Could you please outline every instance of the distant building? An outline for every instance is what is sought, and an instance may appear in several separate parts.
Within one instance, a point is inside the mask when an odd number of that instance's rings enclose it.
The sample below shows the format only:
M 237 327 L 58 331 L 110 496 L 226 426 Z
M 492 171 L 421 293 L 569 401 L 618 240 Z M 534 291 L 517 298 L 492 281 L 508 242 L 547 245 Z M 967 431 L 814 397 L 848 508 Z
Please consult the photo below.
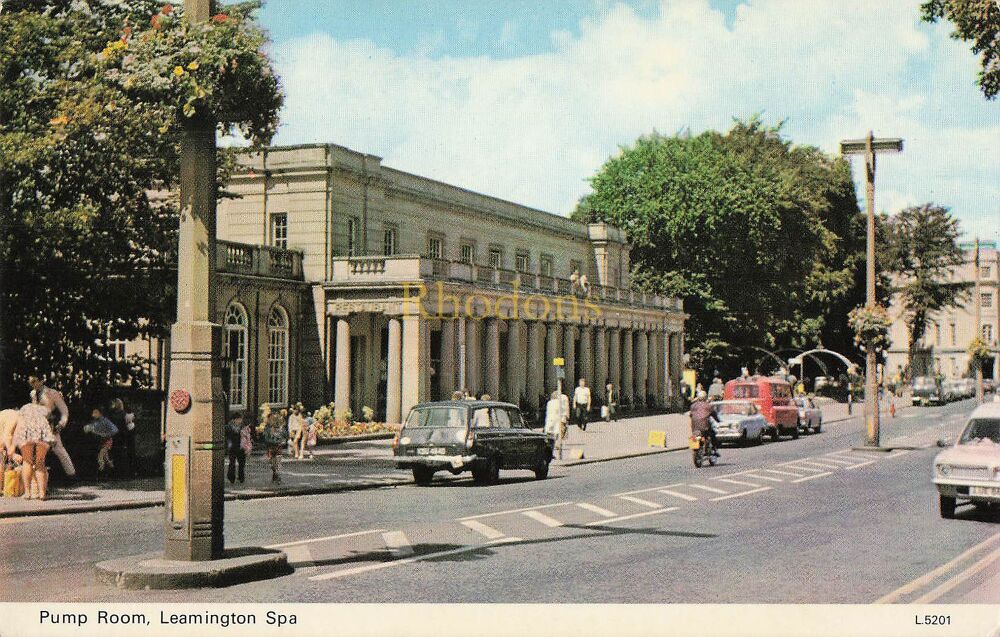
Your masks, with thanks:
M 940 374 L 947 378 L 965 377 L 969 369 L 968 347 L 977 333 L 975 318 L 975 292 L 973 288 L 960 306 L 940 312 L 931 317 L 925 336 L 921 342 L 915 366 L 914 375 L 926 372 Z M 980 327 L 979 332 L 993 353 L 993 357 L 984 368 L 984 378 L 997 378 L 1000 371 L 1000 348 L 998 330 L 1000 323 L 1000 256 L 995 242 L 980 242 L 979 271 L 974 266 L 974 243 L 962 243 L 965 256 L 963 264 L 952 271 L 950 280 L 973 282 L 979 276 Z M 889 311 L 894 320 L 890 329 L 891 347 L 887 354 L 886 375 L 891 377 L 906 367 L 908 352 L 908 333 L 905 323 L 900 317 L 902 310 L 898 303 L 893 302 Z

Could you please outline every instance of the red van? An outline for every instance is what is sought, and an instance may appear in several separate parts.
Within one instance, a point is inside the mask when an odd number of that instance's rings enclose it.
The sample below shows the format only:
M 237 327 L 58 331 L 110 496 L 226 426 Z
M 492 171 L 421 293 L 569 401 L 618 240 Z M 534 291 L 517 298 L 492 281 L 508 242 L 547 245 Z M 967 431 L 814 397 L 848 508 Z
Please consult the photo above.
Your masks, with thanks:
M 725 400 L 735 400 L 742 399 L 751 400 L 757 404 L 768 425 L 770 434 L 773 440 L 778 440 L 780 435 L 789 435 L 793 438 L 798 438 L 798 409 L 793 400 L 792 386 L 781 378 L 771 377 L 753 376 L 748 378 L 733 379 L 725 384 Z

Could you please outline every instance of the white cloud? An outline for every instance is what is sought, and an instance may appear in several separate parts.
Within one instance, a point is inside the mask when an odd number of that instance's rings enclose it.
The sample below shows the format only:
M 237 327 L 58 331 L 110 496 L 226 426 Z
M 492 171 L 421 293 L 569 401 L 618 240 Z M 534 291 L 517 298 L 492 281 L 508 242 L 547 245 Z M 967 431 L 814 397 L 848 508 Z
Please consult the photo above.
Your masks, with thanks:
M 338 41 L 320 33 L 285 43 L 276 52 L 288 99 L 278 143 L 334 142 L 383 156 L 386 164 L 566 215 L 588 188 L 586 181 L 618 147 L 655 128 L 669 134 L 689 125 L 694 130 L 728 128 L 732 118 L 762 111 L 771 120 L 788 118 L 787 133 L 797 142 L 815 144 L 834 152 L 840 138 L 861 136 L 868 130 L 906 138 L 905 154 L 883 161 L 879 169 L 880 208 L 931 200 L 953 207 L 977 231 L 995 233 L 1000 224 L 1000 189 L 996 175 L 1000 151 L 997 103 L 985 102 L 975 87 L 976 60 L 965 44 L 948 40 L 948 25 L 924 26 L 912 1 L 821 0 L 794 3 L 780 0 L 755 0 L 739 6 L 731 25 L 704 0 L 663 1 L 658 18 L 645 20 L 623 5 L 613 5 L 581 23 L 579 35 L 553 31 L 551 53 L 504 59 L 484 57 L 426 57 L 440 42 L 429 38 L 422 54 L 403 57 L 366 41 Z M 972 218 L 971 212 L 987 213 L 985 221 Z

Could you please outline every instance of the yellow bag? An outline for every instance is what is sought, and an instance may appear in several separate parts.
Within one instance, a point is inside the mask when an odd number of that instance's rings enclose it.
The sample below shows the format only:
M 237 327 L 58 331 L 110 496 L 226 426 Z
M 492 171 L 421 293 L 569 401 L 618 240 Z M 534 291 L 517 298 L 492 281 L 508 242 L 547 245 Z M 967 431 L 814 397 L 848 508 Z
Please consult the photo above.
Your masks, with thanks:
M 21 472 L 15 469 L 9 469 L 4 471 L 3 488 L 3 496 L 8 497 L 20 497 L 24 492 L 23 484 L 21 478 Z

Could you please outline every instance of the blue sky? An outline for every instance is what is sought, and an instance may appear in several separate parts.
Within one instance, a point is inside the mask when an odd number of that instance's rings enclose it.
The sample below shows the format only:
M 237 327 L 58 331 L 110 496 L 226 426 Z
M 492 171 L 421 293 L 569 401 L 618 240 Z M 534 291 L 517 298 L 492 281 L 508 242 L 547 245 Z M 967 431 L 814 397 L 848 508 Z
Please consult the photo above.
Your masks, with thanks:
M 663 0 L 535 0 L 368 0 L 270 0 L 260 15 L 274 41 L 273 52 L 288 97 L 276 143 L 333 142 L 381 156 L 388 165 L 565 215 L 589 188 L 587 180 L 619 147 L 650 131 L 726 129 L 734 118 L 761 112 L 771 123 L 786 119 L 785 132 L 792 140 L 835 152 L 840 138 L 861 136 L 871 127 L 877 135 L 904 137 L 907 150 L 879 164 L 877 208 L 890 211 L 929 200 L 952 207 L 968 233 L 997 240 L 1000 224 L 1000 102 L 987 102 L 974 84 L 979 65 L 966 44 L 949 39 L 950 26 L 920 23 L 917 0 Z

